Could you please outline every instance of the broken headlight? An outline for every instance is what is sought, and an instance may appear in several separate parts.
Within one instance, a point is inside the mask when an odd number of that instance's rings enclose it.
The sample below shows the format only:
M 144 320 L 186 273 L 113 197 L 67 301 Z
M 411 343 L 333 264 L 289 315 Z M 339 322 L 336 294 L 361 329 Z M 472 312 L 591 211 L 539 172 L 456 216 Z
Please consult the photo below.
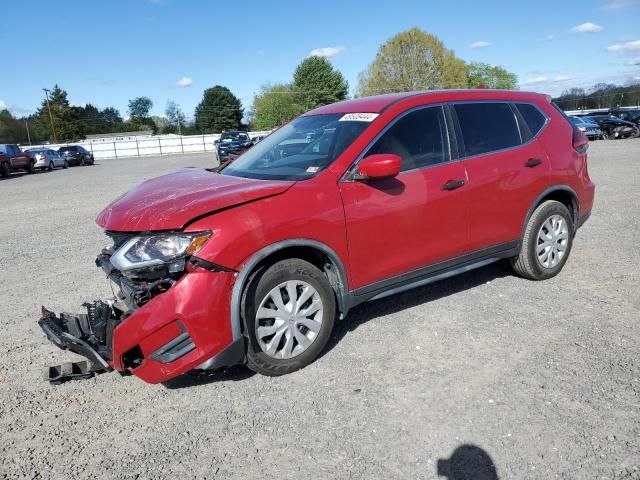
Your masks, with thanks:
M 173 262 L 185 256 L 195 254 L 206 242 L 210 238 L 211 232 L 198 232 L 194 233 L 165 233 L 134 237 L 127 241 L 111 256 L 110 261 L 113 266 L 122 272 L 130 270 L 157 266 Z

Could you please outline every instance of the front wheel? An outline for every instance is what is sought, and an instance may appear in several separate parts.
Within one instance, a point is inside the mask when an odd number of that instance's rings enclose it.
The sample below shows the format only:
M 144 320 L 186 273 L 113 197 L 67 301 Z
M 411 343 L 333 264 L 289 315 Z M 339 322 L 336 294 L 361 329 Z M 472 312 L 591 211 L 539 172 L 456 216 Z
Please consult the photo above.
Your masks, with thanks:
M 512 259 L 512 266 L 518 275 L 533 280 L 545 280 L 558 274 L 566 263 L 572 247 L 574 229 L 571 215 L 566 206 L 557 201 L 550 200 L 544 202 L 535 209 L 526 226 L 519 255 Z
M 244 296 L 243 307 L 243 316 L 249 338 L 247 356 L 248 367 L 258 373 L 270 376 L 277 376 L 293 372 L 302 368 L 314 361 L 324 348 L 331 334 L 335 322 L 336 308 L 335 295 L 325 275 L 315 266 L 301 259 L 287 259 L 270 266 L 251 280 Z
M 66 169 L 69 167 L 68 161 L 65 158 L 63 165 L 64 166 L 61 168 Z
M 11 172 L 11 169 L 8 163 L 7 162 L 3 162 L 0 166 L 0 175 L 5 178 L 9 177 Z

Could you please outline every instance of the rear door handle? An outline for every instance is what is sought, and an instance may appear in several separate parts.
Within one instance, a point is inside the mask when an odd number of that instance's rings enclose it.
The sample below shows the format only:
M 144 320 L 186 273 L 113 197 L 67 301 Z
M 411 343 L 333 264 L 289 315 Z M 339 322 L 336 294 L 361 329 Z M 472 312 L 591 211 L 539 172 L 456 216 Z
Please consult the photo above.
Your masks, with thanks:
M 532 168 L 537 166 L 541 164 L 543 160 L 535 158 L 530 158 L 532 159 L 527 160 L 524 165 L 528 168 Z
M 441 186 L 442 191 L 443 190 L 447 190 L 448 191 L 457 189 L 464 186 L 465 185 L 465 181 L 461 179 L 458 180 L 451 180 Z

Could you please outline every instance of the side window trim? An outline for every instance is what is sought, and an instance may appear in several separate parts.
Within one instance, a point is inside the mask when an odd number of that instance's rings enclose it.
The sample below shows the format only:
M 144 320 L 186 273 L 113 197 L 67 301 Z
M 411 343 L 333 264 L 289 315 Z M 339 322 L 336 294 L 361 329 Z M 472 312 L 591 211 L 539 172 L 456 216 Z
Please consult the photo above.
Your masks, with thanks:
M 432 168 L 451 163 L 454 159 L 453 155 L 451 134 L 449 122 L 446 112 L 448 108 L 446 103 L 436 103 L 421 105 L 414 107 L 402 112 L 391 120 L 365 147 L 343 174 L 339 181 L 353 181 L 352 178 L 360 161 L 364 158 L 370 149 L 376 144 L 379 139 L 399 121 L 406 116 L 417 111 L 429 108 L 440 108 L 445 129 L 446 141 L 444 145 L 447 151 L 445 153 L 446 157 L 445 161 L 438 164 L 422 166 L 413 169 L 401 171 L 399 175 L 409 172 L 413 172 L 425 169 Z
M 477 158 L 520 148 L 533 142 L 546 128 L 550 122 L 550 117 L 534 103 L 526 101 L 494 100 L 471 100 L 469 101 L 455 101 L 449 103 L 452 119 L 454 120 L 456 128 L 455 130 L 458 136 L 458 145 L 461 153 L 458 160 L 464 160 Z M 511 109 L 517 111 L 516 104 L 525 104 L 534 106 L 545 118 L 545 122 L 536 135 L 529 138 L 526 142 L 521 137 L 522 143 L 518 145 L 473 155 L 467 155 L 466 148 L 462 139 L 462 133 L 459 120 L 455 109 L 455 105 L 470 104 L 478 104 L 480 103 L 501 103 L 512 104 Z M 518 125 L 519 115 L 513 114 Z

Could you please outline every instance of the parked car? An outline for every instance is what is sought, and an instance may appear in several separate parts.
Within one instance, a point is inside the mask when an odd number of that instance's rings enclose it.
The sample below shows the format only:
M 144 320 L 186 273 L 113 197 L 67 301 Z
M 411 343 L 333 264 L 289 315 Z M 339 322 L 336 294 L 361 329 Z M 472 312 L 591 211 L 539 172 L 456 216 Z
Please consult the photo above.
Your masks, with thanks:
M 234 160 L 243 153 L 254 145 L 254 144 L 247 132 L 239 131 L 226 131 L 221 134 L 220 139 L 215 141 L 214 143 L 216 147 L 217 157 L 220 164 Z
M 610 112 L 610 114 L 624 120 L 632 122 L 638 126 L 640 126 L 640 108 L 635 109 L 615 109 Z
M 45 308 L 39 324 L 54 344 L 84 355 L 101 368 L 130 373 L 149 383 L 163 382 L 193 369 L 214 369 L 241 363 L 264 375 L 282 375 L 307 366 L 323 351 L 337 319 L 343 319 L 354 306 L 508 258 L 517 274 L 536 281 L 557 276 L 569 258 L 577 229 L 590 217 L 595 188 L 587 169 L 588 140 L 545 95 L 516 91 L 478 90 L 449 90 L 359 98 L 317 108 L 283 126 L 217 173 L 202 169 L 187 168 L 144 182 L 113 202 L 96 219 L 113 243 L 99 254 L 96 262 L 120 289 L 115 301 L 91 303 L 86 314 L 59 316 Z
M 93 165 L 95 162 L 93 153 L 88 151 L 83 147 L 79 145 L 68 146 L 60 147 L 58 151 L 61 155 L 63 159 L 65 159 L 70 166 L 76 166 Z
M 263 140 L 267 135 L 266 134 L 264 135 L 258 135 L 251 138 L 251 142 L 252 141 L 254 145 Z
M 619 118 L 612 115 L 592 115 L 585 117 L 580 117 L 583 119 L 588 119 L 597 123 L 602 131 L 602 135 L 604 139 L 613 139 L 635 137 L 640 137 L 640 128 L 633 123 Z
M 44 170 L 46 169 L 50 171 L 57 167 L 68 168 L 68 160 L 62 157 L 61 154 L 51 149 L 45 148 L 36 148 L 27 150 L 27 152 L 32 153 L 36 161 L 34 168 Z
M 4 177 L 8 177 L 12 171 L 24 170 L 29 173 L 35 173 L 35 167 L 36 161 L 33 154 L 29 152 L 23 152 L 16 144 L 0 144 L 0 153 L 3 154 L 0 158 L 0 174 Z
M 602 131 L 597 123 L 588 117 L 569 116 L 569 120 L 579 129 L 584 132 L 588 139 L 591 140 L 602 139 Z

